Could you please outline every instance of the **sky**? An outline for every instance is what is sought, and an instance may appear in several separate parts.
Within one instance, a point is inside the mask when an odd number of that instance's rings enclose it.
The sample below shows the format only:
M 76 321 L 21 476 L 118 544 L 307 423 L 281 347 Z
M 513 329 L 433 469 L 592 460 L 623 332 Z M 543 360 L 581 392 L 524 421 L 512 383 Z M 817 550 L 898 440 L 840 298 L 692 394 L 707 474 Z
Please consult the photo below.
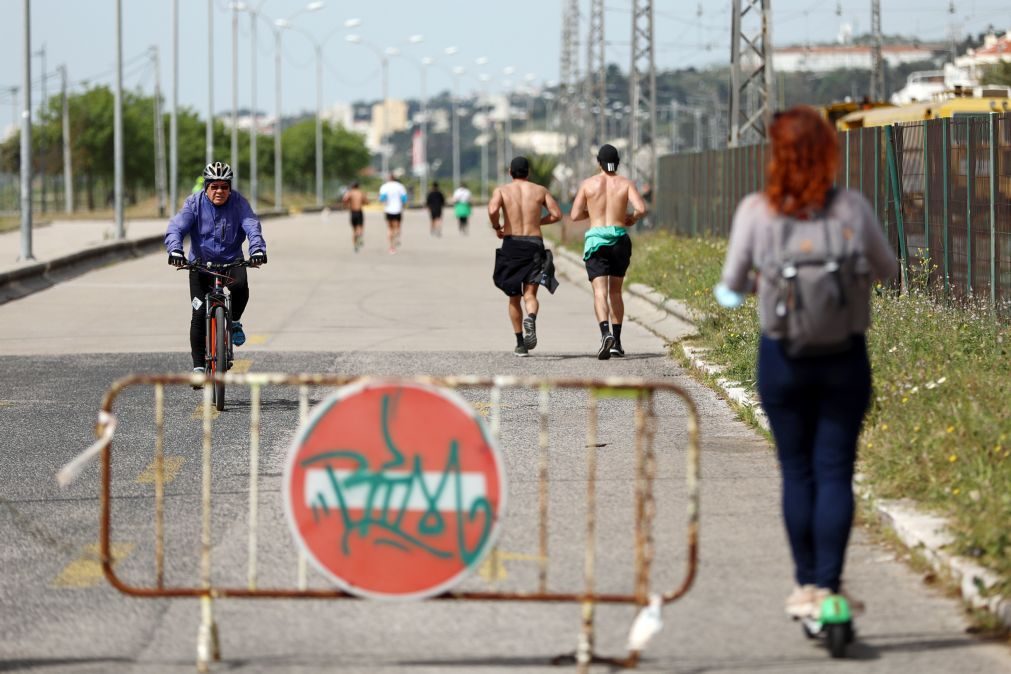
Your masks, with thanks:
M 262 3 L 257 33 L 257 108 L 273 114 L 275 101 L 273 20 L 289 18 L 292 28 L 282 31 L 282 109 L 285 116 L 316 109 L 316 71 L 312 40 L 326 40 L 323 46 L 323 105 L 381 98 L 380 51 L 393 46 L 402 54 L 389 60 L 389 96 L 397 99 L 420 95 L 420 61 L 424 56 L 436 60 L 427 77 L 429 96 L 452 87 L 451 69 L 464 67 L 459 86 L 464 93 L 487 86 L 491 92 L 558 81 L 562 0 L 426 0 L 372 0 L 358 3 L 324 0 L 322 9 L 306 13 L 307 0 L 245 0 L 249 6 Z M 66 64 L 71 91 L 80 91 L 86 82 L 113 84 L 115 60 L 115 0 L 31 0 L 31 35 L 33 52 L 45 46 L 48 95 L 59 93 L 58 65 Z M 231 111 L 232 13 L 228 0 L 178 0 L 180 44 L 178 100 L 204 115 L 209 105 L 209 77 L 213 77 L 213 108 L 216 114 Z M 731 0 L 655 0 L 655 35 L 658 68 L 700 67 L 729 61 Z M 918 36 L 922 40 L 947 40 L 953 24 L 960 33 L 979 33 L 994 23 L 999 30 L 1011 29 L 1006 3 L 989 0 L 881 0 L 883 32 Z M 161 86 L 168 101 L 171 96 L 172 0 L 122 0 L 124 87 L 152 92 L 155 70 L 147 54 L 153 44 L 159 46 Z M 773 0 L 773 43 L 780 45 L 833 41 L 845 22 L 858 34 L 870 29 L 870 0 Z M 21 85 L 23 64 L 23 17 L 21 0 L 0 0 L 6 11 L 0 26 L 0 128 L 17 120 L 11 87 Z M 607 0 L 605 26 L 608 60 L 628 70 L 631 0 Z M 247 107 L 251 100 L 251 13 L 239 13 L 238 107 Z M 42 96 L 41 57 L 32 58 L 33 108 Z M 208 5 L 213 7 L 213 48 L 208 50 Z M 583 35 L 587 29 L 589 0 L 581 0 Z M 354 33 L 374 48 L 345 40 Z M 361 24 L 349 29 L 343 24 L 354 18 Z M 482 72 L 490 77 L 486 86 L 478 78 Z M 585 44 L 579 54 L 585 62 Z

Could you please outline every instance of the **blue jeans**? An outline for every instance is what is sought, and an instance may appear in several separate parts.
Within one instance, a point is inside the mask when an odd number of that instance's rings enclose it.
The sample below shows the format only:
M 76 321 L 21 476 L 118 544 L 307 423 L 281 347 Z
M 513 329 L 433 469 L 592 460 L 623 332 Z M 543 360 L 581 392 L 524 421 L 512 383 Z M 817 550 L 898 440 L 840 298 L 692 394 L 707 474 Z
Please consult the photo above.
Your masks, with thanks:
M 759 346 L 757 388 L 775 440 L 782 474 L 782 504 L 784 520 L 795 566 L 795 580 L 800 585 L 811 584 L 837 592 L 839 588 L 854 511 L 852 484 L 858 436 L 870 400 L 871 374 L 864 336 L 854 336 L 854 348 L 842 354 L 802 359 L 787 358 L 781 342 L 762 335 Z

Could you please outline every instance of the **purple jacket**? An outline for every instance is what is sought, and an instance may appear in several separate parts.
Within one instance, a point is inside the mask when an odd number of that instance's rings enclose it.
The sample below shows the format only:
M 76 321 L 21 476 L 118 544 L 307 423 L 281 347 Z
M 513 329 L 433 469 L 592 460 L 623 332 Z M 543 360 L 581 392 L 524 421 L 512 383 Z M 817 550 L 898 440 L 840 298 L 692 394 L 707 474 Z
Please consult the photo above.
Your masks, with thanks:
M 167 251 L 184 250 L 183 241 L 186 236 L 190 237 L 190 252 L 188 257 L 190 261 L 200 260 L 204 262 L 225 263 L 242 258 L 242 242 L 248 238 L 250 255 L 257 250 L 266 253 L 266 244 L 261 233 L 261 224 L 248 202 L 241 194 L 233 190 L 224 205 L 216 207 L 203 192 L 189 195 L 179 212 L 170 220 L 164 241 Z

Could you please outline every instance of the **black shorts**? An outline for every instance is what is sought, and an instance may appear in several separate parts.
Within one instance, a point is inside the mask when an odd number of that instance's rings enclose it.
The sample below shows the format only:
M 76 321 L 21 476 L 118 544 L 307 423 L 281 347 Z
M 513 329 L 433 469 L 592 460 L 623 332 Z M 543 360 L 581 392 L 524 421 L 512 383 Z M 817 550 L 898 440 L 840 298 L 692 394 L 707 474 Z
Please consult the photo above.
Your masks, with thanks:
M 388 223 L 392 223 L 395 222 L 399 223 L 402 218 L 402 214 L 398 213 L 385 213 L 385 216 Z
M 364 218 L 363 211 L 350 211 L 350 224 L 354 227 L 363 226 L 364 222 Z
M 626 235 L 620 237 L 616 243 L 610 246 L 604 246 L 593 252 L 585 262 L 585 265 L 590 282 L 596 277 L 607 276 L 624 277 L 630 263 L 632 248 L 631 238 Z
M 442 208 L 440 207 L 438 208 L 430 208 L 430 215 L 432 219 L 442 219 Z

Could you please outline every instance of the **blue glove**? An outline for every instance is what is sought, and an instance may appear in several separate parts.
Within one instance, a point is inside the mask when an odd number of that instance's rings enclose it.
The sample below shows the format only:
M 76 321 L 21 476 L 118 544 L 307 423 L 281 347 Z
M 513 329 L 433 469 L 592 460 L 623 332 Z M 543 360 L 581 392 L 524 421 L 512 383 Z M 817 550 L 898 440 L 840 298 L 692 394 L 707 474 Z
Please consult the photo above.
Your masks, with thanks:
M 732 290 L 721 282 L 716 285 L 713 290 L 714 296 L 718 303 L 724 308 L 735 309 L 739 307 L 743 304 L 745 297 L 743 294 Z

